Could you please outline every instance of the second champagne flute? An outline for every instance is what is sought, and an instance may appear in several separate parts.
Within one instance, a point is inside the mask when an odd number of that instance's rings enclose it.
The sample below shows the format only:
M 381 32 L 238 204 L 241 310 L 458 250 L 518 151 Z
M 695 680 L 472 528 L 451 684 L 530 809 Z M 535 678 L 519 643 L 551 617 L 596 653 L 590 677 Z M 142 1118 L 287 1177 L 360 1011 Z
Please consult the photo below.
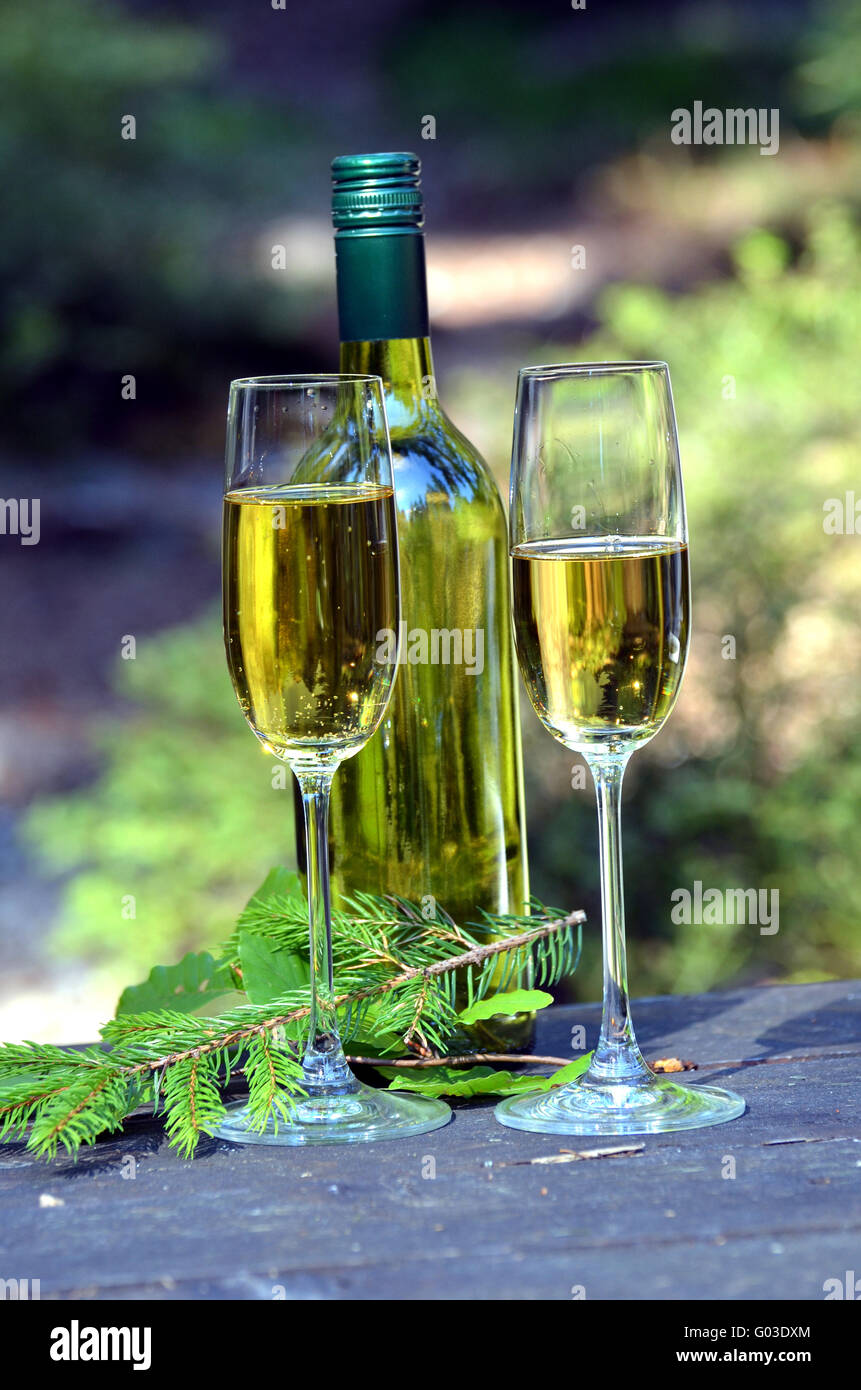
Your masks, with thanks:
M 268 751 L 290 765 L 300 785 L 305 819 L 310 942 L 311 1011 L 302 1065 L 304 1096 L 283 1116 L 255 1129 L 243 1103 L 230 1107 L 216 1133 L 239 1142 L 295 1145 L 362 1142 L 419 1134 L 441 1127 L 450 1117 L 449 1107 L 438 1100 L 370 1088 L 359 1083 L 347 1065 L 339 1035 L 333 977 L 328 850 L 328 796 L 338 764 L 358 753 L 378 728 L 386 710 L 397 671 L 400 600 L 396 519 L 391 454 L 381 380 L 377 376 L 344 375 L 323 377 L 262 378 L 233 381 L 229 403 L 223 561 L 225 642 L 229 668 L 240 706 L 253 732 Z
M 523 677 L 536 714 L 555 739 L 584 756 L 595 781 L 598 809 L 604 957 L 604 1002 L 600 1036 L 588 1071 L 575 1082 L 540 1094 L 510 1097 L 495 1108 L 498 1119 L 508 1127 L 561 1134 L 622 1134 L 687 1129 L 729 1121 L 745 1110 L 742 1098 L 715 1087 L 686 1087 L 654 1074 L 641 1056 L 631 1023 L 627 987 L 621 844 L 621 787 L 629 756 L 657 733 L 671 712 L 681 684 L 689 639 L 689 577 L 686 515 L 668 367 L 661 362 L 554 366 L 523 369 L 519 376 L 512 465 L 510 522 L 516 645 Z

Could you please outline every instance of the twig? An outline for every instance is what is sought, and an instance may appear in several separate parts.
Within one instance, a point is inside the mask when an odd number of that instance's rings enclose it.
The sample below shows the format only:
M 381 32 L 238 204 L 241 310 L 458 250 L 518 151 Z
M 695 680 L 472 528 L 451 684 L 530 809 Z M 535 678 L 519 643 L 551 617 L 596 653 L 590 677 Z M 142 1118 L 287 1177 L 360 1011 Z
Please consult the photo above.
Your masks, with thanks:
M 486 1052 L 451 1056 L 424 1058 L 404 1058 L 392 1059 L 357 1056 L 348 1056 L 347 1061 L 353 1065 L 383 1066 L 405 1068 L 424 1068 L 440 1066 L 456 1066 L 488 1063 L 568 1065 L 572 1059 L 540 1055 L 497 1053 Z
M 494 1169 L 512 1166 L 554 1165 L 578 1161 L 639 1155 L 646 1148 L 643 1143 L 611 1146 L 579 1151 L 563 1149 L 556 1154 L 526 1159 L 505 1161 L 493 1165 Z
M 849 1139 L 859 1142 L 857 1136 L 843 1135 L 835 1136 L 805 1136 L 785 1138 L 762 1141 L 761 1146 L 773 1146 L 792 1145 L 802 1143 L 819 1143 L 844 1142 Z

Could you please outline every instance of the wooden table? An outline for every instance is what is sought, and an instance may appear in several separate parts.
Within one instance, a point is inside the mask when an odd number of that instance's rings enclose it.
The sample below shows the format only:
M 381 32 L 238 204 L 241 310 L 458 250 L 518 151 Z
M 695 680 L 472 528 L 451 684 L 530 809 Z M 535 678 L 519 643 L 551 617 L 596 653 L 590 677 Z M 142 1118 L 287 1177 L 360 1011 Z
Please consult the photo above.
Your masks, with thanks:
M 206 1140 L 194 1162 L 182 1162 L 167 1148 L 159 1123 L 133 1119 L 123 1137 L 109 1138 L 72 1161 L 34 1162 L 19 1145 L 0 1146 L 0 1277 L 40 1279 L 41 1297 L 295 1299 L 570 1299 L 582 1289 L 587 1299 L 824 1299 L 824 1282 L 861 1268 L 861 981 L 639 1000 L 633 1013 L 646 1057 L 678 1056 L 699 1063 L 689 1078 L 723 1082 L 745 1095 L 749 1111 L 734 1123 L 688 1134 L 630 1138 L 643 1149 L 634 1155 L 550 1164 L 533 1162 L 565 1148 L 583 1151 L 621 1141 L 532 1135 L 503 1129 L 486 1103 L 458 1105 L 449 1127 L 412 1141 L 309 1150 L 240 1147 Z M 566 1056 L 573 1025 L 584 1023 L 591 1047 L 597 1028 L 597 1007 L 577 1006 L 551 1009 L 539 1023 L 538 1051 Z M 62 1205 L 39 1204 L 43 1193 Z

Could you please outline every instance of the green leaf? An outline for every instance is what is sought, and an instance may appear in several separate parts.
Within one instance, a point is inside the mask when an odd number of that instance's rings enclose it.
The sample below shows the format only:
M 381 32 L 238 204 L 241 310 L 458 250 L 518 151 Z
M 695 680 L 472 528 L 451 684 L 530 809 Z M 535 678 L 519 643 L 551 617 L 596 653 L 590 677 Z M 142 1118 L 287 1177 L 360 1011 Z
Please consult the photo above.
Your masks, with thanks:
M 538 1083 L 535 1089 L 542 1090 L 550 1090 L 557 1086 L 566 1084 L 580 1076 L 588 1069 L 593 1054 L 590 1052 L 562 1067 L 548 1077 L 541 1077 L 536 1079 Z
M 291 897 L 298 894 L 304 898 L 304 892 L 300 877 L 297 873 L 282 866 L 276 866 L 270 870 L 262 883 L 253 894 L 246 905 L 245 911 L 252 907 L 258 907 L 264 905 L 273 898 Z
M 239 938 L 239 952 L 243 988 L 252 1004 L 264 1004 L 298 989 L 307 988 L 310 981 L 310 966 L 308 958 L 283 948 L 274 947 L 255 932 L 241 932 Z
M 519 989 L 512 991 L 494 994 L 473 1003 L 458 1014 L 459 1021 L 465 1024 L 469 1024 L 498 1015 L 502 1015 L 538 1011 L 553 1003 L 553 996 L 545 991 Z
M 563 1067 L 548 1077 L 529 1075 L 515 1075 L 505 1070 L 496 1070 L 488 1066 L 478 1066 L 467 1070 L 442 1066 L 430 1068 L 426 1071 L 381 1067 L 377 1069 L 390 1081 L 389 1089 L 408 1090 L 432 1096 L 452 1096 L 467 1097 L 485 1095 L 505 1096 L 522 1092 L 549 1090 L 574 1079 L 586 1070 L 591 1059 L 591 1053 Z
M 217 963 L 209 952 L 189 953 L 178 963 L 170 966 L 155 966 L 145 981 L 128 987 L 122 993 L 117 1008 L 117 1015 L 145 1013 L 165 1009 L 181 1013 L 192 1013 L 231 992 L 234 988 L 230 973 L 226 966 Z

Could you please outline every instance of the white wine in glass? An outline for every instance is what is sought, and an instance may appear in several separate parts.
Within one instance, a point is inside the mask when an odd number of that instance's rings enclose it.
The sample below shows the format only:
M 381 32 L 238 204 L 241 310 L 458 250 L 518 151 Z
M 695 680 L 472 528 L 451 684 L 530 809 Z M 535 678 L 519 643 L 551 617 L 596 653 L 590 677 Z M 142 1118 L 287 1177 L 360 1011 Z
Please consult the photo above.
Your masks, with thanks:
M 687 646 L 689 577 L 687 544 L 656 538 L 617 537 L 582 542 L 575 540 L 525 543 L 511 551 L 516 630 L 521 668 L 535 711 L 554 736 L 568 746 L 618 744 L 622 738 L 632 747 L 651 738 L 670 713 L 681 683 Z
M 224 504 L 225 587 L 224 618 L 228 662 L 239 702 L 251 726 L 272 753 L 289 761 L 341 760 L 362 746 L 376 729 L 387 706 L 394 676 L 392 666 L 378 662 L 377 631 L 397 630 L 398 605 L 397 568 L 392 564 L 391 539 L 395 523 L 392 488 L 351 485 L 242 488 L 227 493 Z
M 301 789 L 306 839 L 311 970 L 309 1033 L 302 1058 L 302 1096 L 288 1109 L 288 1118 L 273 1115 L 262 1128 L 253 1124 L 243 1101 L 229 1107 L 217 1135 L 237 1142 L 296 1145 L 365 1142 L 425 1133 L 447 1123 L 451 1111 L 442 1101 L 363 1086 L 348 1068 L 339 1035 L 333 978 L 328 845 L 329 792 L 337 767 L 364 747 L 384 718 L 397 672 L 398 647 L 384 635 L 400 631 L 400 598 L 396 515 L 390 447 L 381 379 L 375 376 L 344 375 L 327 377 L 259 378 L 232 382 L 228 418 L 227 467 L 223 530 L 224 635 L 228 665 L 241 709 L 262 746 L 291 766 Z
M 581 753 L 593 773 L 598 805 L 604 959 L 604 1001 L 600 1036 L 588 1070 L 573 1083 L 533 1095 L 511 1097 L 496 1106 L 496 1117 L 507 1127 L 562 1134 L 631 1134 L 695 1128 L 731 1120 L 744 1112 L 745 1102 L 734 1093 L 713 1087 L 682 1085 L 654 1074 L 641 1056 L 631 1022 L 627 986 L 620 805 L 623 774 L 630 755 L 657 733 L 671 712 L 681 685 L 689 642 L 690 600 L 687 525 L 669 373 L 663 362 L 532 367 L 519 373 L 512 466 L 510 523 L 515 637 L 521 670 L 533 707 L 550 734 L 566 747 Z

